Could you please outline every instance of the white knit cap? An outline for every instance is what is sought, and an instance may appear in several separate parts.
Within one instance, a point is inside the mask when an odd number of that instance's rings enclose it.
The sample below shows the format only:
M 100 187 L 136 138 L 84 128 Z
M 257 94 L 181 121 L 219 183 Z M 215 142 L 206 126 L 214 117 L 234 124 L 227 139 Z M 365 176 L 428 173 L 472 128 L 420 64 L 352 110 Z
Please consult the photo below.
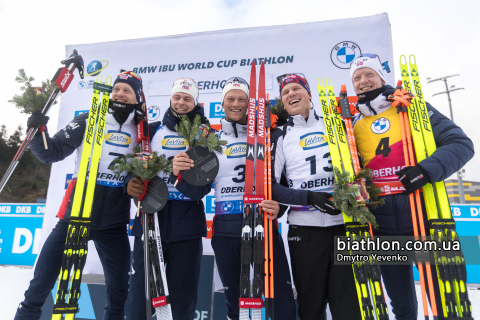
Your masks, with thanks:
M 198 103 L 199 92 L 199 88 L 197 83 L 193 79 L 185 77 L 183 77 L 178 79 L 173 83 L 171 95 L 173 96 L 176 93 L 180 92 L 188 94 L 194 99 L 195 105 Z
M 223 101 L 226 95 L 229 91 L 234 89 L 241 90 L 246 94 L 248 100 L 249 93 L 249 89 L 247 85 L 244 83 L 234 79 L 235 80 L 231 81 L 224 85 L 222 92 L 222 103 L 223 105 Z
M 352 63 L 350 69 L 350 77 L 353 82 L 353 77 L 355 73 L 358 69 L 365 68 L 370 68 L 376 72 L 381 78 L 382 80 L 386 82 L 385 76 L 384 74 L 383 67 L 379 58 L 377 55 L 367 54 L 363 55 L 359 56 L 361 57 L 355 59 Z M 376 57 L 371 57 L 374 56 Z

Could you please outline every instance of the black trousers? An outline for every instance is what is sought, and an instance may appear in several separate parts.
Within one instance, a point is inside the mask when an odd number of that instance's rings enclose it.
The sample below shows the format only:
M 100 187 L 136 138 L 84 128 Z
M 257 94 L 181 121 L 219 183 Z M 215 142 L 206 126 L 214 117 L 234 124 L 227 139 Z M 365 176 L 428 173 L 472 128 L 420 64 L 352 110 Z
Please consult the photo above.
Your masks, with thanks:
M 326 306 L 328 301 L 333 320 L 350 320 L 361 319 L 360 309 L 355 284 L 352 267 L 348 265 L 334 265 L 334 236 L 345 236 L 345 229 L 344 225 L 329 227 L 316 227 L 290 226 L 288 234 L 293 280 L 298 294 L 297 299 L 299 306 L 298 313 L 301 320 L 312 320 L 325 319 Z
M 213 235 L 212 240 L 212 247 L 214 251 L 219 274 L 225 289 L 225 297 L 228 313 L 228 318 L 232 320 L 239 320 L 240 276 L 241 272 L 241 260 L 240 256 L 241 250 L 241 239 Z M 272 236 L 273 243 L 274 281 L 274 317 L 278 320 L 292 320 L 296 319 L 296 308 L 293 293 L 288 263 L 282 238 L 278 231 L 275 231 Z
M 195 319 L 198 285 L 203 247 L 201 238 L 198 239 L 188 240 L 169 243 L 166 242 L 162 243 L 163 252 L 166 265 L 166 274 L 173 320 L 191 320 Z M 145 284 L 144 261 L 143 242 L 140 237 L 135 237 L 132 265 L 132 271 L 130 279 L 130 290 L 128 299 L 125 307 L 127 320 L 146 320 L 145 299 Z M 153 313 L 156 311 L 152 308 Z
M 90 240 L 94 241 L 95 246 L 102 265 L 105 278 L 107 303 L 105 307 L 103 320 L 124 320 L 124 304 L 127 298 L 128 292 L 128 273 L 130 266 L 130 248 L 126 226 L 120 226 L 115 228 L 97 231 L 98 230 L 90 230 Z M 60 220 L 47 238 L 38 257 L 34 272 L 34 277 L 25 293 L 25 300 L 21 302 L 14 319 L 17 320 L 31 320 L 40 319 L 42 313 L 41 309 L 46 299 L 51 292 L 59 275 L 65 244 L 68 228 L 68 223 Z

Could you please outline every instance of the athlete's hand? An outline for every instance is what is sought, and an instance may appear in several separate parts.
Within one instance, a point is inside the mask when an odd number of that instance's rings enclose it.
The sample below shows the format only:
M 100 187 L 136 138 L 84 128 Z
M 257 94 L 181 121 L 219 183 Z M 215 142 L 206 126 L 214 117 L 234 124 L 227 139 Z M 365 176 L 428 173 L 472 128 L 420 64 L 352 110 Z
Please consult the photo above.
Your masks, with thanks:
M 267 218 L 272 220 L 276 219 L 277 216 L 280 210 L 280 206 L 278 202 L 271 200 L 263 200 L 260 204 L 261 208 L 262 206 L 263 211 L 267 213 Z
M 405 189 L 404 194 L 408 194 L 412 193 L 426 185 L 430 180 L 428 176 L 422 168 L 418 165 L 414 166 L 409 166 L 402 169 L 395 174 L 399 177 L 399 181 L 404 185 Z
M 46 125 L 49 119 L 49 117 L 44 115 L 42 112 L 38 111 L 34 111 L 28 119 L 27 122 L 27 129 L 31 129 L 29 128 L 34 127 L 44 126 Z
M 127 186 L 127 193 L 131 196 L 137 198 L 143 193 L 145 187 L 141 179 L 137 177 L 133 177 L 129 182 Z
M 181 152 L 175 156 L 172 161 L 173 169 L 173 174 L 178 177 L 179 172 L 182 170 L 187 170 L 194 166 L 193 162 L 194 162 L 185 152 Z
M 314 207 L 321 212 L 331 215 L 337 215 L 342 213 L 341 211 L 336 208 L 335 207 L 331 201 L 332 195 L 328 193 L 322 192 L 315 192 L 309 191 L 308 196 L 308 204 Z

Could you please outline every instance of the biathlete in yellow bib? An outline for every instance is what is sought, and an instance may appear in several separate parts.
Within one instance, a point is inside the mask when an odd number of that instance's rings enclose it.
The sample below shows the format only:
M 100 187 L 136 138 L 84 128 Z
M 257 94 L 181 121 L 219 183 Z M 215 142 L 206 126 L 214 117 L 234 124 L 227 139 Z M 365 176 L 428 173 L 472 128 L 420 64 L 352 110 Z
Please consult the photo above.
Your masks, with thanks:
M 362 54 L 351 63 L 350 75 L 356 93 L 359 98 L 356 108 L 360 112 L 354 124 L 354 132 L 357 146 L 364 167 L 372 170 L 373 182 L 382 189 L 382 196 L 386 204 L 377 209 L 370 209 L 380 227 L 374 230 L 374 235 L 400 235 L 413 236 L 412 218 L 409 195 L 427 184 L 444 180 L 464 166 L 474 155 L 473 143 L 458 126 L 427 103 L 427 107 L 437 148 L 434 153 L 414 166 L 405 166 L 400 119 L 396 109 L 386 98 L 395 92 L 394 88 L 386 83 L 385 74 L 379 57 L 374 54 Z M 412 265 L 382 265 L 381 270 L 386 291 L 391 300 L 392 309 L 396 319 L 417 319 L 418 311 Z M 428 221 L 424 203 L 422 198 L 424 221 Z M 441 301 L 437 288 L 435 292 L 437 304 Z M 433 284 L 437 286 L 436 272 L 433 272 Z M 428 223 L 425 223 L 426 234 L 430 234 Z M 441 311 L 438 319 L 443 319 Z

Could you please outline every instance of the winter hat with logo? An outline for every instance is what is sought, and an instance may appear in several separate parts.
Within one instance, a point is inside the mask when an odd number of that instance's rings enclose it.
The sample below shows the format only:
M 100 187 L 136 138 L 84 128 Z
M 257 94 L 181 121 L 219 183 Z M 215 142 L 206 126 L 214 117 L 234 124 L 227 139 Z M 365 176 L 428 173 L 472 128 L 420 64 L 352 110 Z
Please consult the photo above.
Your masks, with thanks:
M 355 73 L 358 69 L 365 68 L 370 68 L 376 72 L 380 76 L 382 80 L 386 82 L 385 76 L 382 65 L 380 59 L 378 56 L 379 55 L 366 53 L 361 55 L 357 58 L 351 63 L 350 72 L 350 77 L 353 82 L 353 77 Z
M 198 104 L 199 90 L 198 84 L 193 79 L 185 77 L 184 77 L 177 79 L 173 84 L 171 94 L 172 96 L 176 93 L 180 92 L 188 94 L 194 99 L 195 105 Z
M 311 91 L 308 82 L 303 74 L 299 73 L 288 73 L 290 74 L 285 74 L 277 77 L 277 81 L 279 85 L 279 90 L 281 95 L 283 89 L 287 84 L 292 83 L 297 83 L 299 84 L 307 90 L 310 96 L 311 96 Z
M 225 97 L 227 93 L 231 90 L 235 89 L 242 90 L 246 95 L 248 100 L 249 92 L 249 86 L 247 82 L 243 79 L 239 77 L 233 77 L 225 81 L 225 83 L 222 92 L 222 104 Z
M 113 86 L 115 86 L 115 84 L 120 82 L 125 83 L 131 86 L 134 91 L 138 103 L 142 102 L 142 96 L 143 88 L 142 81 L 141 77 L 137 74 L 133 72 L 129 71 L 125 71 L 125 72 L 120 73 L 115 80 Z

